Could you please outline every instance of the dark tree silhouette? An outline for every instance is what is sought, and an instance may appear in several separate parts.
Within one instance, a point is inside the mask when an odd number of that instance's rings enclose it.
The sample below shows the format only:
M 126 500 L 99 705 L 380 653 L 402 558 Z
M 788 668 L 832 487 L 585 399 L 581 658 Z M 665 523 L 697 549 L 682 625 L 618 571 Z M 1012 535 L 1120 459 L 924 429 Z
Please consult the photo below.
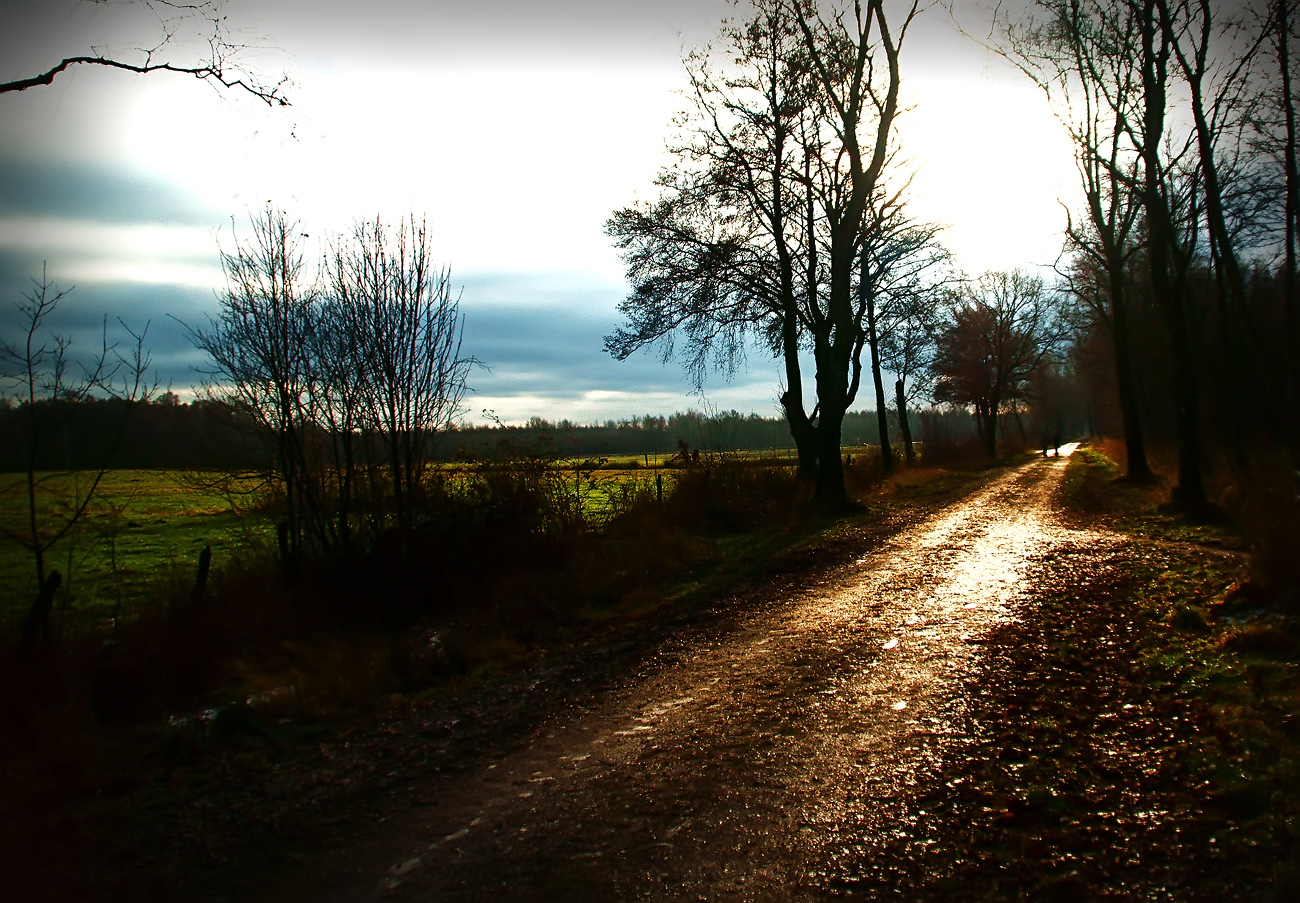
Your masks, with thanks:
M 939 331 L 933 369 L 936 377 L 935 400 L 974 408 L 985 452 L 991 458 L 996 458 L 998 418 L 1005 405 L 1024 399 L 1030 379 L 1064 337 L 1064 327 L 1057 315 L 1056 304 L 1040 278 L 1016 271 L 1009 273 L 988 273 L 956 294 L 952 300 L 951 319 Z
M 453 292 L 449 270 L 435 266 L 427 223 L 412 216 L 392 231 L 376 220 L 357 225 L 349 242 L 335 249 L 327 266 L 329 284 L 325 321 L 336 324 L 350 340 L 347 354 L 335 359 L 322 384 L 325 391 L 333 389 L 348 410 L 346 384 L 359 391 L 360 427 L 377 437 L 384 448 L 397 526 L 405 533 L 412 525 L 412 504 L 419 496 L 438 434 L 448 428 L 460 411 L 469 372 L 477 361 L 462 354 L 462 324 L 458 296 Z
M 801 474 L 812 481 L 817 471 L 816 411 L 806 412 L 799 352 L 806 342 L 801 313 L 817 284 L 817 237 L 809 205 L 811 154 L 800 142 L 812 131 L 813 99 L 799 33 L 785 4 L 770 1 L 757 7 L 752 20 L 723 30 L 727 59 L 735 62 L 720 72 L 711 48 L 701 48 L 686 59 L 693 101 L 691 141 L 671 149 L 678 163 L 658 177 L 659 201 L 617 210 L 605 228 L 623 250 L 634 292 L 619 306 L 628 323 L 606 338 L 606 349 L 620 360 L 647 344 L 660 343 L 666 360 L 678 352 L 698 390 L 712 365 L 730 375 L 743 362 L 746 336 L 756 334 L 783 363 L 785 387 L 780 399 L 798 453 Z M 684 348 L 674 341 L 679 332 L 685 336 Z
M 1131 345 L 1131 265 L 1138 246 L 1138 218 L 1142 207 L 1135 189 L 1140 177 L 1140 161 L 1125 130 L 1126 105 L 1136 89 L 1137 72 L 1133 55 L 1126 51 L 1134 24 L 1121 6 L 1057 0 L 1041 0 L 1037 5 L 1047 20 L 1017 19 L 1003 23 L 1003 55 L 1017 65 L 1045 94 L 1075 145 L 1075 160 L 1084 194 L 1084 212 L 1079 220 L 1067 213 L 1068 247 L 1082 259 L 1064 274 L 1076 299 L 1094 310 L 1108 326 L 1112 342 L 1127 458 L 1127 474 L 1140 480 L 1151 477 L 1138 402 L 1137 379 Z
M 407 535 L 437 437 L 458 416 L 473 359 L 461 354 L 461 316 L 448 271 L 434 265 L 427 227 L 413 217 L 394 230 L 377 221 L 358 225 L 350 237 L 335 242 L 320 274 L 308 271 L 302 254 L 303 229 L 283 212 L 269 208 L 253 219 L 252 237 L 221 255 L 228 283 L 217 314 L 191 333 L 195 345 L 211 359 L 209 393 L 233 407 L 267 439 L 274 466 L 270 474 L 283 497 L 285 565 L 296 567 L 307 554 L 334 553 L 345 560 L 354 551 L 356 500 L 364 499 L 369 537 L 394 528 Z
M 813 473 L 817 501 L 830 508 L 847 505 L 840 454 L 843 420 L 860 386 L 863 350 L 869 346 L 867 312 L 876 299 L 877 278 L 863 279 L 862 256 L 887 259 L 903 220 L 884 215 L 900 201 L 887 190 L 894 122 L 898 110 L 899 46 L 917 10 L 908 7 L 901 23 L 889 23 L 882 0 L 839 7 L 824 15 L 812 4 L 787 0 L 762 0 L 746 23 L 724 31 L 729 59 L 721 74 L 708 66 L 706 52 L 688 60 L 694 88 L 695 141 L 674 151 L 679 165 L 661 177 L 657 203 L 618 211 L 606 227 L 623 248 L 633 291 L 621 308 L 629 323 L 607 338 L 606 348 L 618 358 L 657 341 L 671 357 L 677 333 L 686 333 L 688 368 L 698 379 L 712 360 L 732 369 L 742 357 L 745 335 L 756 334 L 784 361 L 786 386 L 780 398 L 806 474 Z M 814 407 L 806 412 L 798 353 L 810 350 L 816 363 Z

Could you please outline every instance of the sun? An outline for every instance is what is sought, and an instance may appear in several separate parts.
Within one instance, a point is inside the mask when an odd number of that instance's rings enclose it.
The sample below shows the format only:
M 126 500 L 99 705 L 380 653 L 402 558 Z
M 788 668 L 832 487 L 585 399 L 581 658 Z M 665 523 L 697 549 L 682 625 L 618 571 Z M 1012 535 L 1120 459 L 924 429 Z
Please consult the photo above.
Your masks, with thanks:
M 1061 251 L 1066 218 L 1064 205 L 1071 205 L 1078 192 L 1072 144 L 1041 93 L 1032 86 L 1007 78 L 960 79 L 948 74 L 920 75 L 911 80 L 913 107 L 899 120 L 898 135 L 902 156 L 913 164 L 912 210 L 922 219 L 947 225 L 942 238 L 962 268 L 974 274 L 990 270 L 1052 265 Z

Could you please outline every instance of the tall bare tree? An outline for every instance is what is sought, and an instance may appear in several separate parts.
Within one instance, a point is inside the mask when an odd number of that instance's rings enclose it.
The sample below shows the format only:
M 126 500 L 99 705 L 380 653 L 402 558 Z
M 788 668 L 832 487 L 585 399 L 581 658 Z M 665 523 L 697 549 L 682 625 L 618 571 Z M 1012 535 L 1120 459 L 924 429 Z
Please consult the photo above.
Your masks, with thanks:
M 826 268 L 827 291 L 808 312 L 816 374 L 817 397 L 820 414 L 817 433 L 818 459 L 817 497 L 824 505 L 839 506 L 847 502 L 839 453 L 843 418 L 855 396 L 861 370 L 862 331 L 859 306 L 855 304 L 855 277 L 870 200 L 885 188 L 899 106 L 901 44 L 919 9 L 918 1 L 904 7 L 900 19 L 891 26 L 883 0 L 868 0 L 821 15 L 813 7 L 795 6 L 792 11 L 802 34 L 823 114 L 819 119 L 816 183 L 816 211 L 827 232 Z
M 1202 379 L 1209 362 L 1197 332 L 1202 293 L 1196 289 L 1195 268 L 1207 259 L 1216 278 L 1222 338 L 1229 342 L 1246 326 L 1242 256 L 1244 230 L 1255 225 L 1245 206 L 1236 203 L 1252 63 L 1263 38 L 1243 32 L 1222 6 L 1201 0 L 1039 0 L 1046 21 L 1029 26 L 1007 25 L 1009 56 L 1051 93 L 1073 129 L 1089 206 L 1085 229 L 1071 229 L 1075 247 L 1098 262 L 1107 274 L 1108 319 L 1116 338 L 1117 368 L 1129 367 L 1124 309 L 1124 262 L 1140 245 L 1144 287 L 1163 317 L 1169 347 L 1178 440 L 1178 483 L 1173 495 L 1190 509 L 1204 508 L 1202 409 Z M 1135 407 L 1121 376 L 1126 435 L 1131 433 Z M 1220 374 L 1219 385 L 1234 383 L 1235 375 Z M 1140 461 L 1131 461 L 1130 471 L 1141 473 Z
M 192 342 L 210 358 L 210 389 L 260 426 L 268 440 L 285 501 L 281 547 L 288 566 L 301 561 L 305 533 L 315 542 L 323 542 L 328 526 L 322 519 L 322 502 L 312 463 L 313 419 L 312 405 L 316 360 L 311 351 L 316 341 L 320 294 L 313 275 L 305 268 L 302 225 L 283 212 L 270 207 L 251 217 L 251 237 L 242 243 L 236 233 L 234 249 L 220 254 L 227 281 L 216 316 L 210 316 L 207 326 L 192 330 Z
M 938 225 L 918 223 L 908 217 L 901 192 L 869 204 L 866 227 L 862 230 L 858 279 L 858 307 L 854 314 L 868 349 L 883 470 L 888 475 L 896 470 L 888 427 L 888 401 L 884 388 L 883 371 L 889 358 L 900 381 L 916 369 L 916 357 L 927 338 L 916 330 L 930 313 L 922 308 L 936 303 L 936 289 L 943 280 L 934 271 L 950 257 L 937 243 Z M 900 382 L 894 389 L 908 462 L 914 459 L 906 418 L 905 394 Z
M 1084 193 L 1084 215 L 1077 219 L 1067 212 L 1067 237 L 1070 247 L 1088 262 L 1066 273 L 1076 298 L 1094 309 L 1108 327 L 1112 341 L 1129 476 L 1141 480 L 1151 477 L 1138 401 L 1137 378 L 1131 345 L 1131 265 L 1139 245 L 1138 224 L 1142 207 L 1135 187 L 1140 183 L 1141 162 L 1125 127 L 1136 91 L 1137 71 L 1131 48 L 1136 27 L 1131 11 L 1120 4 L 1089 3 L 1078 0 L 1041 0 L 1036 5 L 1044 17 L 1001 21 L 1001 52 L 1042 89 L 1075 146 L 1075 161 Z
M 703 47 L 686 58 L 693 107 L 687 140 L 671 148 L 678 164 L 660 175 L 658 201 L 617 210 L 605 227 L 623 251 L 633 292 L 619 307 L 628 321 L 606 339 L 606 349 L 620 360 L 647 344 L 660 343 L 666 360 L 678 352 L 698 390 L 712 365 L 731 375 L 743 362 L 746 337 L 756 334 L 784 364 L 783 410 L 798 452 L 801 473 L 812 481 L 818 468 L 815 435 L 816 409 L 807 413 L 799 355 L 806 341 L 800 313 L 818 283 L 816 225 L 807 209 L 811 157 L 799 140 L 810 132 L 813 105 L 802 39 L 786 6 L 775 1 L 757 4 L 749 21 L 723 29 L 724 48 Z M 674 339 L 684 333 L 684 350 Z
M 222 255 L 228 285 L 206 326 L 192 330 L 193 343 L 210 357 L 211 391 L 248 415 L 269 441 L 274 477 L 284 501 L 282 551 L 290 567 L 303 560 L 304 553 L 331 554 L 343 560 L 356 550 L 357 499 L 366 497 L 365 525 L 369 539 L 395 526 L 405 538 L 413 524 L 436 438 L 460 413 L 469 373 L 476 361 L 461 352 L 461 315 L 448 270 L 435 265 L 426 223 L 412 216 L 393 230 L 377 220 L 358 224 L 350 236 L 334 241 L 320 270 L 309 270 L 304 259 L 302 227 L 283 212 L 269 208 L 253 218 L 252 236 Z
M 836 6 L 828 12 L 800 0 L 759 0 L 745 24 L 724 32 L 733 65 L 720 74 L 693 61 L 695 141 L 675 151 L 683 166 L 660 179 L 661 197 L 656 204 L 618 211 L 606 228 L 624 250 L 634 291 L 621 308 L 629 323 L 608 338 L 606 346 L 617 358 L 657 341 L 671 354 L 676 333 L 686 332 L 688 362 L 700 374 L 702 362 L 718 358 L 731 367 L 743 353 L 745 335 L 758 333 L 783 360 L 785 384 L 781 399 L 805 475 L 813 470 L 817 501 L 832 508 L 847 504 L 840 451 L 843 418 L 860 387 L 863 349 L 869 347 L 860 258 L 868 235 L 881 225 L 867 216 L 871 199 L 886 196 L 899 86 L 898 48 L 918 6 L 905 6 L 900 21 L 891 25 L 882 0 Z M 816 363 L 814 406 L 807 414 L 798 354 L 810 349 Z
M 350 243 L 334 251 L 329 268 L 330 305 L 353 337 L 351 369 L 360 376 L 367 424 L 386 450 L 386 461 L 397 525 L 405 533 L 412 525 L 412 503 L 418 500 L 437 436 L 460 414 L 468 376 L 476 361 L 462 353 L 462 324 L 458 296 L 453 292 L 449 270 L 435 265 L 427 223 L 412 216 L 391 230 L 377 220 L 356 225 Z

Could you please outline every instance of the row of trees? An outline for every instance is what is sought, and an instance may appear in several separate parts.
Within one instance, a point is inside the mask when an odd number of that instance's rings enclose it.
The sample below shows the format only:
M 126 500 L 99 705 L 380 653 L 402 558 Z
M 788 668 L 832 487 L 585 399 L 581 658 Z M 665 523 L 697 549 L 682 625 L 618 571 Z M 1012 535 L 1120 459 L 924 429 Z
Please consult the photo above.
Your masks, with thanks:
M 919 8 L 915 2 L 893 17 L 882 0 L 832 8 L 797 0 L 756 0 L 748 20 L 723 28 L 720 48 L 704 47 L 687 58 L 693 94 L 685 139 L 673 148 L 674 166 L 660 175 L 658 200 L 616 211 L 606 228 L 623 251 L 633 289 L 620 308 L 627 322 L 606 339 L 607 350 L 620 360 L 646 345 L 659 344 L 666 359 L 678 353 L 698 385 L 712 366 L 733 373 L 754 338 L 783 362 L 781 402 L 803 475 L 815 484 L 818 501 L 832 508 L 846 504 L 840 456 L 844 418 L 866 383 L 873 393 L 884 468 L 891 473 L 895 459 L 887 419 L 891 403 L 901 426 L 909 425 L 908 405 L 932 389 L 935 400 L 973 406 L 990 456 L 996 451 L 998 414 L 1023 399 L 1031 378 L 1061 343 L 1056 297 L 1040 280 L 1022 273 L 994 274 L 967 284 L 953 273 L 934 224 L 915 221 L 906 208 L 908 176 L 898 164 L 893 127 L 898 114 L 899 48 Z M 801 355 L 811 355 L 815 369 L 812 397 L 807 399 Z M 903 430 L 903 454 L 914 457 L 910 434 Z M 896 377 L 887 391 L 885 373 Z
M 392 528 L 409 533 L 438 437 L 459 415 L 469 373 L 476 361 L 461 351 L 462 320 L 448 270 L 435 265 L 426 224 L 413 216 L 391 228 L 378 221 L 359 223 L 350 235 L 333 241 L 320 266 L 309 269 L 303 253 L 303 229 L 282 211 L 270 209 L 252 218 L 252 236 L 221 256 L 227 282 L 214 317 L 192 331 L 193 343 L 211 359 L 209 394 L 229 405 L 263 437 L 283 499 L 282 545 L 289 560 L 298 560 L 305 548 L 346 557 L 354 551 L 359 526 L 372 534 Z
M 377 221 L 359 223 L 350 235 L 333 241 L 319 266 L 308 268 L 300 225 L 275 209 L 253 217 L 251 235 L 221 256 L 227 282 L 216 313 L 190 333 L 210 362 L 207 398 L 189 407 L 197 416 L 188 418 L 190 440 L 217 437 L 219 447 L 206 450 L 260 472 L 280 499 L 282 551 L 288 563 L 301 561 L 305 552 L 347 559 L 384 531 L 409 534 L 425 490 L 427 473 L 438 438 L 458 417 L 473 359 L 461 352 L 461 315 L 448 270 L 434 265 L 427 226 L 413 216 L 391 228 Z M 82 520 L 108 467 L 117 465 L 152 424 L 155 436 L 181 425 L 175 395 L 159 395 L 145 343 L 147 327 L 136 330 L 119 321 L 115 338 L 105 320 L 99 348 L 75 354 L 71 340 L 47 329 L 65 294 L 43 277 L 19 305 L 23 335 L 0 340 L 0 419 L 6 440 L 4 454 L 23 475 L 4 490 L 23 493 L 24 522 L 0 527 L 6 537 L 31 551 L 39 592 L 24 628 L 24 643 L 45 630 L 60 575 L 48 567 L 48 553 Z M 51 514 L 49 485 L 69 482 L 77 486 L 73 499 L 60 498 Z M 186 438 L 169 432 L 157 453 Z M 203 462 L 190 457 L 181 464 L 192 468 Z
M 886 408 L 883 372 L 893 372 L 899 422 L 916 394 L 974 409 L 988 455 L 996 454 L 999 414 L 1035 401 L 1045 425 L 1052 396 L 1106 334 L 1132 476 L 1150 476 L 1143 420 L 1163 403 L 1174 409 L 1179 501 L 1194 509 L 1205 506 L 1205 387 L 1213 389 L 1214 437 L 1239 467 L 1251 467 L 1254 449 L 1288 444 L 1295 458 L 1300 434 L 1294 353 L 1300 224 L 1291 43 L 1296 38 L 1296 0 L 1262 0 L 1235 11 L 1209 0 L 1036 0 L 1029 15 L 998 14 L 993 45 L 1044 90 L 1072 138 L 1083 192 L 1083 208 L 1069 211 L 1058 285 L 1015 271 L 966 280 L 951 271 L 932 224 L 915 222 L 906 209 L 907 174 L 897 166 L 892 126 L 898 113 L 899 47 L 918 8 L 903 2 L 894 16 L 882 0 L 829 6 L 795 0 L 753 0 L 748 18 L 723 29 L 720 48 L 705 47 L 687 58 L 693 93 L 673 168 L 660 175 L 657 201 L 616 211 L 606 228 L 623 252 L 633 290 L 620 307 L 627 320 L 605 343 L 618 359 L 652 343 L 683 360 L 698 382 L 710 367 L 735 370 L 750 339 L 759 339 L 784 365 L 781 401 L 804 471 L 827 504 L 844 502 L 837 455 L 843 417 L 867 374 L 882 418 Z M 811 411 L 806 401 L 800 355 L 810 354 L 817 369 Z M 1155 332 L 1136 329 L 1148 310 L 1158 314 Z M 880 430 L 887 470 L 893 459 L 883 421 Z
M 1141 394 L 1158 361 L 1135 355 L 1134 313 L 1144 306 L 1159 312 L 1176 421 L 1178 456 L 1177 499 L 1193 509 L 1205 505 L 1204 388 L 1211 387 L 1216 415 L 1213 436 L 1239 468 L 1252 466 L 1252 448 L 1289 446 L 1293 460 L 1297 452 L 1296 343 L 1297 242 L 1300 237 L 1293 74 L 1297 5 L 1293 0 L 1266 0 L 1234 7 L 1205 0 L 1037 0 L 1035 17 L 999 22 L 999 49 L 1047 93 L 1072 139 L 1086 204 L 1068 223 L 1069 261 L 1063 273 L 1071 290 L 1111 339 L 1130 475 L 1149 475 Z
M 262 468 L 267 460 L 263 429 L 222 400 L 202 397 L 185 404 L 171 391 L 152 398 L 93 397 L 80 400 L 38 398 L 33 408 L 27 402 L 0 395 L 0 435 L 11 440 L 0 444 L 0 474 L 21 474 L 30 467 L 36 472 L 69 475 L 78 472 L 97 472 L 101 467 L 246 473 Z M 473 461 L 494 458 L 504 449 L 546 449 L 556 457 L 657 456 L 678 453 L 681 442 L 704 452 L 788 450 L 790 437 L 783 417 L 765 417 L 755 413 L 690 409 L 669 415 L 646 415 L 586 425 L 534 417 L 521 424 L 454 424 L 441 434 L 432 454 L 440 461 Z M 908 424 L 900 424 L 894 411 L 887 412 L 890 441 L 917 435 L 925 423 L 945 419 L 947 433 L 958 439 L 974 433 L 975 426 L 961 410 L 911 408 Z M 874 410 L 854 410 L 845 415 L 843 428 L 846 447 L 876 444 L 880 419 Z M 33 413 L 42 425 L 37 442 L 28 441 Z

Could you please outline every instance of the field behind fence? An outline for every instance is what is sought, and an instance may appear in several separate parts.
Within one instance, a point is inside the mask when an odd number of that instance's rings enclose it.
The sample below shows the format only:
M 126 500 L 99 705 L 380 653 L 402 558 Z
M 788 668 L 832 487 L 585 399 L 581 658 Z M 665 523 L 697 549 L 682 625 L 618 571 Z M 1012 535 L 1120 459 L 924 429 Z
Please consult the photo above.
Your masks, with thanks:
M 255 477 L 173 470 L 116 470 L 105 473 L 85 514 L 47 556 L 46 568 L 59 570 L 64 579 L 56 603 L 62 624 L 73 629 L 132 614 L 133 607 L 150 600 L 159 581 L 191 580 L 203 547 L 211 545 L 213 566 L 219 568 L 244 555 L 271 550 L 275 544 L 275 515 L 264 488 Z M 545 465 L 558 491 L 570 493 L 591 529 L 600 529 L 636 496 L 668 497 L 684 467 L 694 465 L 677 454 L 641 454 L 551 461 Z M 0 537 L 0 624 L 13 625 L 25 615 L 35 594 L 36 574 L 32 552 L 10 536 Z M 46 535 L 59 528 L 84 497 L 95 474 L 85 473 L 39 474 L 37 521 Z M 0 474 L 0 528 L 23 537 L 29 532 L 25 474 Z M 793 448 L 701 455 L 701 466 L 718 465 L 793 468 L 797 462 Z M 509 461 L 435 464 L 429 477 L 464 486 L 472 485 L 484 468 L 513 466 Z M 844 453 L 865 464 L 879 456 L 877 447 L 845 448 Z

